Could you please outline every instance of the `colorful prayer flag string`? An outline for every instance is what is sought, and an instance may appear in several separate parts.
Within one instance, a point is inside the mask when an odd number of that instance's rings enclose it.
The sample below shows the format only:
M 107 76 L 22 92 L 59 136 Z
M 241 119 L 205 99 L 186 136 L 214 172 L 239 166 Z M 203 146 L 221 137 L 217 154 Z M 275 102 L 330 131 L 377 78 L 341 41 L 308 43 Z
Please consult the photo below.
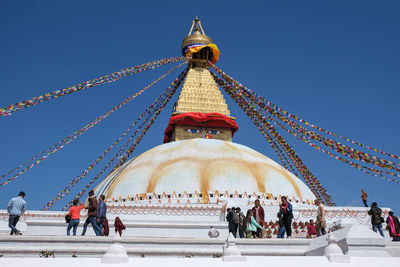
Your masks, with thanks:
M 55 203 L 64 197 L 70 192 L 71 188 L 88 174 L 95 166 L 99 161 L 103 159 L 106 154 L 133 128 L 137 123 L 140 120 L 148 113 L 149 115 L 142 124 L 120 150 L 112 159 L 106 167 L 101 170 L 99 174 L 95 176 L 87 186 L 77 195 L 82 195 L 101 175 L 110 165 L 110 162 L 113 162 L 118 156 L 121 152 L 121 150 L 124 151 L 124 147 L 128 144 L 148 120 L 153 113 L 151 111 L 156 110 L 157 116 L 161 110 L 159 108 L 158 102 L 163 101 L 162 99 L 163 97 L 169 99 L 171 94 L 167 92 L 172 90 L 170 85 L 160 96 L 153 104 L 149 106 L 127 130 L 110 146 L 86 169 L 81 173 L 81 175 L 72 180 L 69 185 L 62 190 L 59 194 L 46 204 L 42 210 L 47 210 L 51 208 Z M 185 69 L 181 74 L 172 84 L 175 84 L 176 81 L 183 78 L 186 73 Z M 155 120 L 151 119 L 151 124 L 145 128 L 144 136 L 150 126 Z M 138 143 L 143 136 L 137 141 Z
M 262 121 L 268 132 L 274 137 L 289 156 L 296 167 L 300 172 L 308 185 L 318 199 L 322 200 L 320 194 L 328 205 L 334 206 L 335 204 L 330 196 L 327 192 L 322 186 L 313 174 L 311 173 L 298 156 L 297 154 L 278 133 L 275 128 L 266 121 L 265 117 L 261 117 L 259 112 L 254 108 L 248 107 L 247 103 L 239 99 L 243 99 L 241 94 L 236 92 L 232 87 L 222 80 L 217 78 L 216 81 L 233 99 L 245 112 L 250 118 L 254 117 L 258 117 L 259 120 Z M 264 129 L 258 127 L 261 132 L 265 137 L 267 134 Z M 257 125 L 260 123 L 255 120 L 251 120 Z M 236 89 L 240 88 L 237 85 L 235 88 Z
M 100 122 L 119 109 L 124 105 L 128 103 L 135 98 L 159 81 L 164 78 L 173 71 L 187 63 L 183 62 L 170 70 L 151 83 L 134 94 L 128 97 L 123 101 L 104 114 L 82 128 L 65 138 L 60 141 L 46 150 L 35 156 L 28 161 L 20 165 L 16 168 L 10 171 L 1 177 L 2 178 L 6 176 L 14 171 L 19 169 L 23 166 L 35 159 L 40 158 L 34 162 L 10 178 L 0 184 L 0 187 L 5 185 L 14 180 L 22 174 L 28 170 L 32 168 L 51 155 L 63 148 L 67 144 L 74 140 L 79 136 Z
M 325 137 L 303 127 L 300 131 L 303 135 L 307 135 L 307 138 L 312 139 L 318 141 L 327 146 L 333 150 L 354 160 L 358 160 L 381 167 L 390 170 L 392 172 L 382 171 L 390 175 L 397 176 L 399 177 L 399 174 L 394 172 L 400 170 L 396 165 L 400 165 L 399 164 L 388 161 L 366 153 L 357 150 Z M 273 104 L 263 98 L 258 96 L 252 91 L 246 87 L 236 81 L 214 66 L 213 68 L 231 84 L 238 87 L 237 91 L 238 90 L 261 108 L 267 111 L 292 127 L 297 124 L 297 127 L 302 127 L 284 115 L 288 112 L 286 112 L 282 114 L 276 111 L 276 109 L 270 108 Z M 267 102 L 272 105 L 267 105 L 263 102 Z M 385 179 L 393 181 L 395 179 Z M 305 124 L 308 125 L 307 121 Z
M 175 58 L 170 58 L 158 60 L 146 63 L 138 66 L 127 68 L 117 72 L 88 81 L 80 83 L 64 89 L 58 90 L 35 97 L 31 99 L 19 102 L 15 104 L 0 108 L 0 117 L 5 116 L 10 116 L 14 112 L 52 99 L 88 88 L 107 83 L 113 82 L 121 78 L 150 69 L 156 68 L 160 66 L 174 62 L 182 61 L 187 60 L 183 57 L 173 57 Z
M 184 76 L 180 76 L 176 81 L 177 81 L 176 85 L 172 88 L 172 87 L 167 88 L 168 93 L 163 93 L 168 96 L 155 108 L 156 112 L 153 116 L 149 122 L 149 116 L 146 120 L 130 138 L 125 144 L 119 151 L 95 177 L 91 179 L 91 180 L 74 198 L 81 198 L 83 195 L 92 185 L 112 164 L 116 158 L 122 155 L 125 151 L 126 147 L 146 122 L 148 122 L 145 128 L 134 142 L 132 146 L 133 146 L 132 151 L 133 151 L 147 132 L 150 127 L 156 119 L 158 115 L 163 109 L 173 95 L 176 91 L 176 90 L 180 85 L 179 79 L 183 80 L 186 74 L 185 72 Z M 66 210 L 73 204 L 71 200 L 62 210 Z M 109 175 L 115 170 L 120 168 L 116 166 L 107 174 Z
M 298 138 L 311 146 L 315 148 L 319 151 L 329 155 L 339 160 L 359 169 L 366 169 L 374 173 L 365 172 L 371 175 L 378 177 L 380 176 L 385 179 L 388 180 L 382 173 L 385 173 L 394 176 L 400 177 L 400 174 L 394 172 L 390 172 L 383 170 L 379 170 L 351 162 L 350 160 L 337 156 L 322 148 L 309 140 L 315 140 L 320 142 L 332 149 L 334 151 L 343 155 L 348 156 L 344 151 L 333 145 L 327 140 L 323 137 L 291 121 L 286 120 L 282 115 L 276 112 L 271 112 L 283 121 L 287 123 L 294 131 L 291 131 L 271 117 L 268 117 L 272 120 L 287 132 Z M 354 160 L 361 160 L 357 157 L 349 156 Z M 390 180 L 397 182 L 399 181 L 395 179 Z M 370 163 L 362 159 L 361 161 L 368 163 Z M 384 168 L 384 166 L 378 166 Z M 380 175 L 376 175 L 376 173 Z
M 274 104 L 262 97 L 257 95 L 256 93 L 235 80 L 210 62 L 211 67 L 218 73 L 224 77 L 230 83 L 234 83 L 238 85 L 240 89 L 242 89 L 253 95 L 254 99 L 256 99 L 259 105 L 263 105 L 263 106 L 267 105 L 289 117 L 289 118 L 297 120 L 309 127 L 314 128 L 320 131 L 325 133 L 339 138 L 357 145 L 362 147 L 393 158 L 400 159 L 400 156 L 399 156 L 379 150 L 352 140 L 324 129 L 306 121 L 302 119 L 297 116 L 290 113 Z M 400 165 L 400 163 L 395 163 L 382 159 L 372 156 L 372 158 L 381 160 L 390 164 L 395 164 Z

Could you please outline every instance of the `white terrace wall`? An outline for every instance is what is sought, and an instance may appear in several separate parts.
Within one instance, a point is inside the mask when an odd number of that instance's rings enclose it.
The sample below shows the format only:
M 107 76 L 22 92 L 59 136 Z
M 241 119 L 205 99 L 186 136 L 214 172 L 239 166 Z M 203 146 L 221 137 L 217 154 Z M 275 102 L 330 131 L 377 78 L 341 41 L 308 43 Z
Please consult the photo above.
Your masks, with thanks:
M 225 237 L 228 232 L 228 226 L 225 220 L 227 206 L 241 207 L 243 212 L 252 207 L 252 203 L 230 201 L 223 204 L 189 204 L 185 205 L 179 204 L 158 205 L 146 204 L 139 205 L 127 202 L 122 205 L 115 203 L 108 203 L 108 218 L 111 232 L 113 232 L 113 224 L 115 217 L 119 216 L 127 228 L 123 236 L 194 237 L 207 237 L 208 230 L 211 225 L 220 231 L 221 237 Z M 64 218 L 66 212 L 58 211 L 35 211 L 29 210 L 21 217 L 18 227 L 24 235 L 65 235 L 67 225 Z M 326 207 L 327 214 L 326 216 L 328 227 L 342 226 L 354 224 L 370 225 L 370 217 L 367 213 L 369 208 L 359 207 Z M 293 237 L 306 238 L 306 229 L 304 223 L 316 218 L 316 211 L 315 206 L 300 204 L 293 204 L 294 221 L 293 228 Z M 276 215 L 280 206 L 271 204 L 263 206 L 265 210 L 268 236 L 275 238 L 277 230 Z M 9 234 L 8 221 L 8 215 L 6 210 L 0 210 L 0 234 Z M 80 234 L 85 217 L 83 210 L 82 212 L 81 223 L 77 233 Z M 383 216 L 387 217 L 388 208 L 383 208 Z M 93 230 L 89 229 L 86 235 L 94 235 Z

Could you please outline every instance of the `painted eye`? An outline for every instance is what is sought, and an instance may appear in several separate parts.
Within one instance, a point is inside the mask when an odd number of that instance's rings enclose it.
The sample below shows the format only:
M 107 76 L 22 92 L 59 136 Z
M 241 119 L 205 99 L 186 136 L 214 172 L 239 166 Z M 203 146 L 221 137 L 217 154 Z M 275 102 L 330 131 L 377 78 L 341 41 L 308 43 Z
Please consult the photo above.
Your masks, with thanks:
M 214 135 L 220 134 L 222 132 L 218 130 L 209 130 L 208 133 Z
M 201 131 L 199 129 L 189 128 L 185 130 L 188 132 L 194 134 L 198 133 Z

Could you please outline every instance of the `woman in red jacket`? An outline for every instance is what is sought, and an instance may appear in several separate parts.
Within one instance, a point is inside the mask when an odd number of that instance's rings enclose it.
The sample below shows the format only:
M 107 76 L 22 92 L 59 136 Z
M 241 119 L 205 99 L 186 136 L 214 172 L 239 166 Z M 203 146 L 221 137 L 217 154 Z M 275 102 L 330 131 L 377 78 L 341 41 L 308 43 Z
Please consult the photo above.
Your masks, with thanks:
M 71 219 L 67 228 L 67 237 L 68 235 L 69 237 L 71 228 L 73 227 L 73 235 L 76 236 L 76 231 L 80 221 L 80 213 L 84 206 L 82 203 L 80 203 L 79 199 L 74 199 L 73 202 L 73 207 L 72 205 L 68 214 L 71 216 Z M 78 206 L 78 201 L 80 204 L 80 206 Z

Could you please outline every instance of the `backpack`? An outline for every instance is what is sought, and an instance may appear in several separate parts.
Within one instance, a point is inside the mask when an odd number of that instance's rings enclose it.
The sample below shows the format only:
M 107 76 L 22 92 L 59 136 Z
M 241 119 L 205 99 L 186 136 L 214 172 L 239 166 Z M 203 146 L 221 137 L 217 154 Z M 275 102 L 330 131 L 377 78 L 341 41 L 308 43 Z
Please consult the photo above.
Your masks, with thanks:
M 68 213 L 66 216 L 65 214 L 65 219 L 66 223 L 69 223 L 71 221 L 71 217 Z
M 235 224 L 239 224 L 240 222 L 240 218 L 238 213 L 234 212 L 232 218 L 233 223 Z
M 241 211 L 239 214 L 239 224 L 242 226 L 244 226 L 244 221 L 245 217 L 243 213 Z

